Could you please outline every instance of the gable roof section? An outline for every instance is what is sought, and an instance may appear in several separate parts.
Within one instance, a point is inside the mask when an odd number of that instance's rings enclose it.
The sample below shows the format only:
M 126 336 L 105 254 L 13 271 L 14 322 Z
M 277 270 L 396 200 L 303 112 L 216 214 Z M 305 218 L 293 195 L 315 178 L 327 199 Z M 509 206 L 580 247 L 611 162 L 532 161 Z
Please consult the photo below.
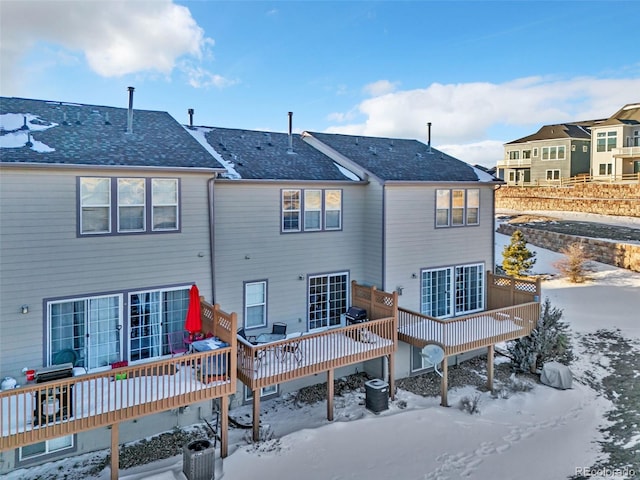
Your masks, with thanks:
M 624 124 L 625 125 L 640 125 L 640 103 L 636 103 L 634 104 L 628 104 L 624 106 L 605 121 L 599 124 L 598 126 L 607 126 Z
M 293 150 L 289 152 L 289 135 L 284 133 L 225 128 L 193 127 L 185 127 L 195 136 L 203 134 L 208 144 L 214 150 L 212 154 L 220 156 L 220 160 L 227 166 L 230 173 L 222 177 L 238 179 L 341 181 L 359 181 L 360 179 L 342 169 L 329 157 L 310 146 L 297 135 L 291 135 Z
M 384 181 L 410 181 L 447 182 L 496 181 L 498 180 L 458 159 L 416 140 L 334 134 L 306 132 L 308 134 L 354 162 L 373 175 Z
M 535 133 L 507 143 L 505 145 L 524 143 L 534 141 L 562 139 L 577 139 L 590 140 L 591 136 L 590 132 L 590 128 L 595 125 L 600 124 L 601 120 L 586 121 L 549 125 L 544 125 Z
M 10 163 L 27 163 L 108 166 L 187 168 L 210 169 L 222 172 L 223 167 L 177 122 L 166 112 L 133 109 L 132 133 L 126 133 L 128 109 L 102 106 L 86 105 L 18 98 L 0 97 L 0 161 Z

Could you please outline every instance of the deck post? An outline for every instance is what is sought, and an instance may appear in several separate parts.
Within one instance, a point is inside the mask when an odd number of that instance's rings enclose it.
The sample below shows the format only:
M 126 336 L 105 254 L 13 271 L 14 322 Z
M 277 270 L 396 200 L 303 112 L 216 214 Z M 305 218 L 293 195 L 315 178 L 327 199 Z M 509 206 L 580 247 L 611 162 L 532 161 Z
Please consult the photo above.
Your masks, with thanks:
M 394 354 L 390 354 L 387 358 L 388 358 L 388 375 L 389 389 L 389 393 L 391 400 L 395 400 L 395 392 L 394 361 Z
M 448 357 L 443 358 L 442 366 L 441 389 L 441 406 L 448 407 L 447 392 L 448 394 Z
M 219 429 L 220 437 L 220 451 L 222 459 L 228 457 L 228 425 L 229 421 L 228 416 L 229 400 L 227 396 L 222 396 L 220 399 L 220 425 Z
M 493 392 L 494 366 L 494 356 L 495 346 L 492 344 L 487 347 L 487 387 L 489 391 Z
M 111 425 L 111 444 L 110 448 L 111 452 L 111 462 L 110 466 L 111 470 L 110 477 L 111 480 L 118 480 L 119 476 L 119 423 L 115 423 Z
M 334 371 L 335 370 L 331 369 L 327 371 L 327 419 L 332 422 L 334 418 Z
M 258 389 L 252 391 L 253 399 L 253 441 L 259 441 L 259 435 L 260 413 L 260 390 Z

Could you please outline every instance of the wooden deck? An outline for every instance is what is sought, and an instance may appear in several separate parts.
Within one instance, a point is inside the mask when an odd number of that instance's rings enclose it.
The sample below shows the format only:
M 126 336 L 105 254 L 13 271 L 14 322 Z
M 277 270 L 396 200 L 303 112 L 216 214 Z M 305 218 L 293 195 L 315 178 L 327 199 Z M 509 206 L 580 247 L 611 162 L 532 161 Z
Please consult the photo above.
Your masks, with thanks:
M 0 451 L 8 450 L 54 438 L 106 426 L 111 426 L 112 478 L 118 478 L 118 423 L 147 415 L 157 413 L 208 400 L 221 399 L 221 455 L 226 456 L 228 452 L 228 397 L 236 392 L 237 373 L 236 356 L 237 342 L 236 338 L 237 322 L 236 315 L 223 312 L 219 308 L 201 301 L 203 330 L 211 332 L 227 343 L 229 347 L 207 352 L 186 355 L 53 381 L 27 385 L 13 390 L 0 392 Z M 224 365 L 218 376 L 202 378 L 200 365 Z M 41 406 L 42 402 L 51 397 L 55 397 L 58 414 L 51 415 Z
M 373 359 L 386 356 L 390 364 L 389 371 L 393 372 L 394 353 L 397 349 L 397 293 L 388 293 L 352 282 L 351 289 L 351 305 L 366 309 L 370 320 L 363 323 L 333 328 L 320 332 L 298 335 L 280 341 L 264 344 L 254 345 L 238 339 L 238 379 L 253 391 L 253 440 L 259 440 L 259 411 L 260 397 L 256 393 L 263 387 L 290 381 L 307 376 L 326 373 L 328 389 L 327 395 L 327 418 L 333 420 L 333 377 L 335 369 Z M 393 373 L 389 382 L 391 395 L 395 391 Z

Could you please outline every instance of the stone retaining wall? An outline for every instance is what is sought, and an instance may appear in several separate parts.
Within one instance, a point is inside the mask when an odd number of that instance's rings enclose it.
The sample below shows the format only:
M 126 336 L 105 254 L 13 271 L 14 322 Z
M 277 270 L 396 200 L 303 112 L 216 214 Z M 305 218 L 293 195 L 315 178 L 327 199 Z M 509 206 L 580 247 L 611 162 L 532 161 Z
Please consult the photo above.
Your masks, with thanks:
M 527 242 L 552 251 L 559 252 L 574 242 L 580 242 L 584 247 L 587 255 L 593 260 L 603 263 L 640 272 L 640 245 L 602 240 L 557 233 L 544 230 L 508 224 L 500 224 L 496 232 L 511 236 L 516 229 L 520 230 L 524 235 Z
M 567 187 L 558 187 L 554 186 L 536 187 L 501 186 L 496 192 L 495 199 L 495 208 L 522 211 L 568 211 L 608 215 L 629 216 L 640 217 L 640 184 L 611 184 L 585 183 Z

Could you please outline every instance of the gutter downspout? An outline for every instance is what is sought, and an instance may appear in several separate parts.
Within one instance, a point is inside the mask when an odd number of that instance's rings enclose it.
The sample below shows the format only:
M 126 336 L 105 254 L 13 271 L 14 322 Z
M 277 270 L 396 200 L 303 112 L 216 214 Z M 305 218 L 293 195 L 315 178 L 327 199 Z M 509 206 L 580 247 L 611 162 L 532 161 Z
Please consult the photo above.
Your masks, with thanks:
M 209 217 L 209 241 L 210 257 L 211 279 L 211 304 L 214 305 L 216 296 L 215 269 L 215 220 L 214 197 L 214 185 L 215 177 L 208 178 L 207 185 L 208 215 Z

